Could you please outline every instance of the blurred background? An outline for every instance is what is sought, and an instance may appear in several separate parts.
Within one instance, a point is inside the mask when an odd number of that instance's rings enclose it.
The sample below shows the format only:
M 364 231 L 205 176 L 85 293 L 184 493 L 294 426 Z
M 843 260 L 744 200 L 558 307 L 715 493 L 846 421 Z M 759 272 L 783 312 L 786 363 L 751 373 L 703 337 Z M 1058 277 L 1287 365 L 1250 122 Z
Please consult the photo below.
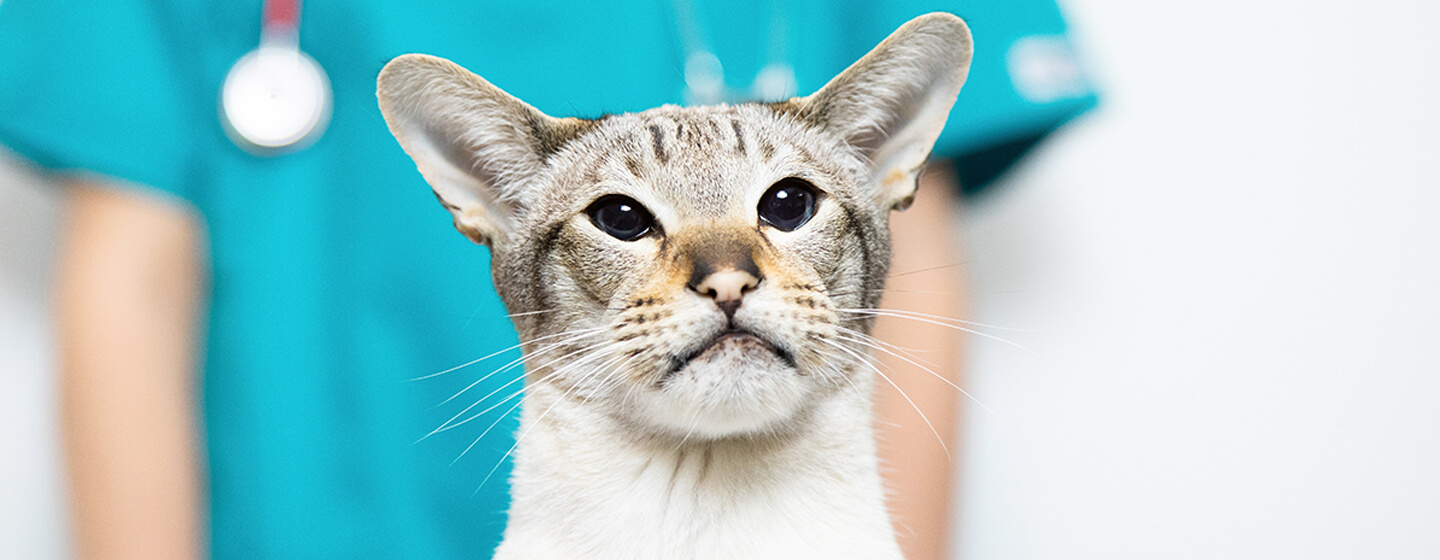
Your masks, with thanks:
M 1418 0 L 1356 2 L 1264 0 L 1182 3 L 1135 0 L 1068 0 L 1064 4 L 1077 43 L 1103 93 L 1102 105 L 1052 138 L 994 189 L 968 202 L 961 218 L 975 321 L 1025 330 L 992 331 L 1026 348 L 971 336 L 966 387 L 991 410 L 970 406 L 957 465 L 956 559 L 1138 558 L 1440 558 L 1440 280 L 1440 3 Z M 59 461 L 47 294 L 59 212 L 57 191 L 0 154 L 0 373 L 0 558 L 65 558 L 68 554 Z

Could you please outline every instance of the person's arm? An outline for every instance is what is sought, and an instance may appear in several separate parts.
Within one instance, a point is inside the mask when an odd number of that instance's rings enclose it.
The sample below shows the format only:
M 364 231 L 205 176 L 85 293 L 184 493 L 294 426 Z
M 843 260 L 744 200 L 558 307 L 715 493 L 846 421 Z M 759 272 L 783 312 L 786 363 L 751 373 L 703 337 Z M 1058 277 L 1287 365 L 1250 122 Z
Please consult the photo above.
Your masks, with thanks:
M 883 371 L 914 401 L 914 406 L 884 379 L 876 379 L 876 409 L 880 459 L 889 490 L 889 504 L 896 532 L 907 560 L 940 560 L 948 555 L 953 471 L 961 446 L 956 436 L 958 401 L 964 397 L 948 384 L 916 366 L 881 351 L 874 351 Z M 952 236 L 952 222 L 957 203 L 955 177 L 947 166 L 933 166 L 922 176 L 915 204 L 906 212 L 892 215 L 893 258 L 890 279 L 880 307 L 962 319 L 965 275 L 960 251 Z M 961 386 L 959 331 L 921 321 L 883 317 L 876 322 L 875 337 L 890 344 L 913 350 L 908 354 L 891 349 Z M 949 456 L 915 408 L 923 412 L 948 447 Z
M 62 418 L 77 555 L 83 559 L 190 559 L 203 557 L 204 514 L 196 396 L 197 346 L 203 282 L 203 253 L 198 219 L 186 207 L 158 196 L 90 181 L 74 181 L 66 186 L 66 212 L 57 273 L 56 316 L 60 357 Z

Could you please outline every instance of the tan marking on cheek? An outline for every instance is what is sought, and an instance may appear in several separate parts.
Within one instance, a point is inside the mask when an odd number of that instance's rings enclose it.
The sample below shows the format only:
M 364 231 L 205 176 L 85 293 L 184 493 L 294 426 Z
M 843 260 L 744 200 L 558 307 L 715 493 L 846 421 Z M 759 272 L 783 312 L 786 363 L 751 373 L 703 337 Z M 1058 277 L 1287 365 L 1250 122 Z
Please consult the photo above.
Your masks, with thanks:
M 778 264 L 779 262 L 772 253 L 766 248 L 762 246 L 753 251 L 753 259 L 761 274 L 767 278 L 773 277 L 779 280 L 786 277 L 786 271 Z
M 765 250 L 759 251 L 761 258 L 756 260 L 769 281 L 782 290 L 792 290 L 797 286 L 810 284 L 808 280 L 794 264 L 789 262 L 786 258 Z
M 675 295 L 675 288 L 684 286 L 684 279 L 687 275 L 681 263 L 676 263 L 674 259 L 664 261 L 650 270 L 652 278 L 630 295 L 630 299 L 636 302 L 644 302 L 643 307 L 662 306 L 668 304 Z M 650 316 L 651 320 L 658 319 L 659 315 Z

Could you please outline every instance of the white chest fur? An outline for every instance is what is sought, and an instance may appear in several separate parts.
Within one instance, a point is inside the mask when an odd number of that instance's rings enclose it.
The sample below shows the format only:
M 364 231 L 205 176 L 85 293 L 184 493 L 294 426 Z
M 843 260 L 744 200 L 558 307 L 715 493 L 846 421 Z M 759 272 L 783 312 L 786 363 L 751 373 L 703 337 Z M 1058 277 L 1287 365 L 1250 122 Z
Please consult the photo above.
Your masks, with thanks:
M 901 558 L 883 503 L 883 493 L 876 467 L 867 397 L 858 390 L 828 400 L 812 412 L 805 431 L 783 437 L 699 443 L 637 441 L 612 420 L 600 417 L 579 403 L 554 400 L 554 395 L 535 394 L 520 428 L 524 437 L 516 451 L 510 522 L 496 560 L 575 559 L 733 560 L 792 559 L 897 559 Z

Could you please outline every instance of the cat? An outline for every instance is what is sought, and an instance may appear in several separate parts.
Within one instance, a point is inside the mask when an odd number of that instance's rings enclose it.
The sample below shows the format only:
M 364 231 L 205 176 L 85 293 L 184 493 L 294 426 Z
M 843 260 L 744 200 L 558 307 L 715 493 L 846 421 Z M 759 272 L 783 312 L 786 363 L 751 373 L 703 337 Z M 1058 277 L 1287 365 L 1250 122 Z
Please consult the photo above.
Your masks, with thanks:
M 968 27 L 956 16 L 936 12 L 911 20 L 816 93 L 787 101 L 683 108 L 671 106 L 592 119 L 549 117 L 448 60 L 409 54 L 390 61 L 379 75 L 378 98 L 388 126 L 464 235 L 491 248 L 494 284 L 513 317 L 525 351 L 527 390 L 515 449 L 510 518 L 495 559 L 899 559 L 901 555 L 884 504 L 871 427 L 871 378 L 859 340 L 869 333 L 873 319 L 843 313 L 844 309 L 876 307 L 890 263 L 888 219 L 913 201 L 917 180 L 968 72 L 972 45 Z

